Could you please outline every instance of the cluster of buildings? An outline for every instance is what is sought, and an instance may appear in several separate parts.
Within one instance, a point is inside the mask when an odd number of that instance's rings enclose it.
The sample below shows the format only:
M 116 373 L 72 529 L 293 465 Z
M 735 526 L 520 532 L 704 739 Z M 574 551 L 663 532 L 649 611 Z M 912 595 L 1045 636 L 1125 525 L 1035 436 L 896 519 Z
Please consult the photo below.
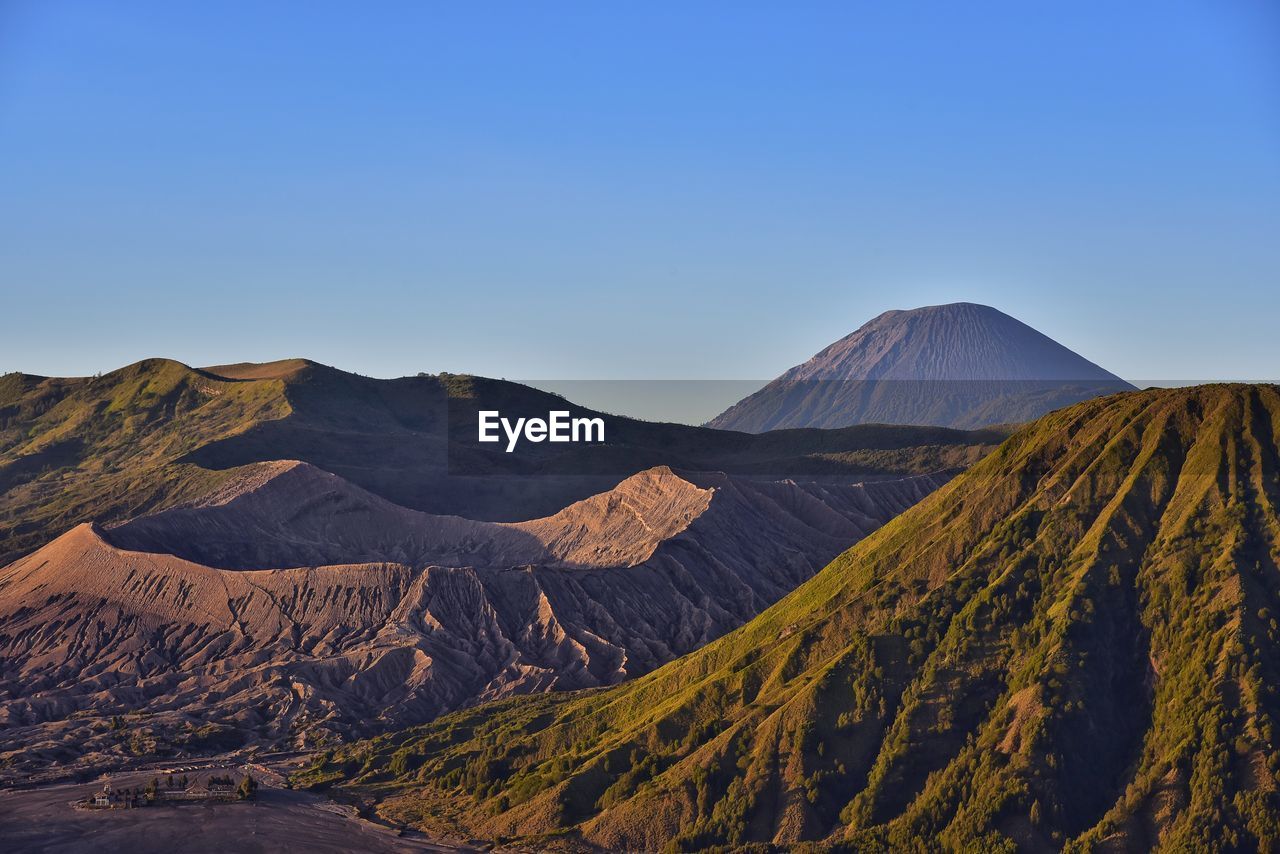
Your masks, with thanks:
M 218 801 L 232 801 L 243 798 L 257 788 L 252 778 L 247 777 L 238 782 L 229 776 L 212 776 L 203 781 L 197 781 L 188 785 L 185 776 L 180 782 L 170 775 L 163 783 L 157 778 L 145 787 L 123 788 L 114 788 L 109 780 L 104 783 L 103 788 L 88 801 L 87 806 L 102 809 L 129 809 L 165 802 Z M 243 784 L 246 780 L 250 783 L 247 787 Z

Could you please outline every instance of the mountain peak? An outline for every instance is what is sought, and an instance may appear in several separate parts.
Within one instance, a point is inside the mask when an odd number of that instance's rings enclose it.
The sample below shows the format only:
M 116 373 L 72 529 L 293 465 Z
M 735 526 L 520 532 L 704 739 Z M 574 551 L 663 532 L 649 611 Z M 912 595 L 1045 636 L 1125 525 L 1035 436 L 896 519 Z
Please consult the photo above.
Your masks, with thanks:
M 964 301 L 936 304 L 907 309 L 891 309 L 881 313 L 872 322 L 888 317 L 929 313 L 935 314 L 942 313 L 960 314 L 965 312 L 978 313 L 986 313 L 1008 317 L 1008 315 L 991 306 L 979 303 Z
M 788 371 L 760 391 L 739 402 L 712 421 L 710 426 L 756 432 L 783 427 L 832 427 L 878 422 L 970 427 L 1030 420 L 1055 408 L 1102 394 L 1133 390 L 1128 383 L 1020 321 L 990 306 L 964 302 L 885 312 Z
M 1121 382 L 1120 378 L 1009 315 L 986 305 L 963 302 L 886 312 L 784 374 L 783 378 L 838 380 L 1054 381 Z

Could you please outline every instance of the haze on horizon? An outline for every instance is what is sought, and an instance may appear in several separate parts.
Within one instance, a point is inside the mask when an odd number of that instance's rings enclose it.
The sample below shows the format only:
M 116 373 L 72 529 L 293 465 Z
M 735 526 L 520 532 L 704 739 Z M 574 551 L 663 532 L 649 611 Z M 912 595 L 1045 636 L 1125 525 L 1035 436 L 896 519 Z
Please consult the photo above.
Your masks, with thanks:
M 9 1 L 0 7 L 0 274 L 4 311 L 0 369 L 77 376 L 160 355 L 197 365 L 301 356 L 379 377 L 439 370 L 542 379 L 769 379 L 885 310 L 964 300 L 995 306 L 1128 380 L 1278 379 L 1273 326 L 1280 294 L 1280 12 L 1271 4 L 1175 2 L 815 4 L 652 5 L 454 8 L 422 4 L 292 6 Z

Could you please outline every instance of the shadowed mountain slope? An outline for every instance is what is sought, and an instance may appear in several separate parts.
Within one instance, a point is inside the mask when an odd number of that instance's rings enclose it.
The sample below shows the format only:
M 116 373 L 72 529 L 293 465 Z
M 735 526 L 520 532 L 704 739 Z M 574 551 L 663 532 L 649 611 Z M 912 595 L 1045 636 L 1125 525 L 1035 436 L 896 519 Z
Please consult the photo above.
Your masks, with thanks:
M 807 583 L 735 632 L 636 681 L 604 691 L 519 699 L 474 709 L 323 756 L 299 782 L 346 782 L 395 820 L 568 847 L 582 841 L 612 849 L 647 850 L 810 840 L 853 850 L 1205 850 L 1273 850 L 1280 842 L 1276 736 L 1280 681 L 1280 393 L 1275 386 L 1215 385 L 1100 398 L 1052 413 L 1015 434 L 989 457 L 845 553 Z
M 382 380 L 358 376 L 300 359 L 262 365 L 242 364 L 198 370 L 169 360 L 152 359 L 97 377 L 63 379 L 11 374 L 0 377 L 0 564 L 28 553 L 80 523 L 91 520 L 108 524 L 196 501 L 238 478 L 237 467 L 279 460 L 304 460 L 401 506 L 437 514 L 496 520 L 532 519 L 552 514 L 574 501 L 610 489 L 627 476 L 658 465 L 780 477 L 892 476 L 958 468 L 972 463 L 1004 437 L 993 430 L 971 433 L 944 429 L 867 426 L 838 431 L 783 431 L 758 436 L 607 416 L 609 428 L 604 445 L 525 445 L 513 455 L 474 443 L 477 409 L 497 409 L 512 416 L 545 415 L 554 408 L 592 415 L 557 396 L 510 382 L 446 374 Z
M 1054 409 L 1100 395 L 1132 390 L 1132 386 L 1021 322 L 990 307 L 966 302 L 884 313 L 709 421 L 711 427 L 754 432 L 793 427 L 832 428 L 864 423 L 929 424 L 966 428 L 993 424 L 1026 422 Z
M 834 555 L 944 482 L 945 475 L 839 485 L 741 480 L 719 474 L 680 475 L 665 467 L 646 471 L 546 518 L 520 523 L 486 523 L 409 511 L 305 463 L 269 463 L 239 469 L 207 498 L 106 529 L 84 524 L 0 571 L 0 767 L 21 771 L 86 755 L 90 764 L 126 756 L 216 750 L 251 743 L 304 746 L 423 721 L 451 709 L 507 694 L 606 685 L 649 671 L 743 623 L 808 578 Z M 145 714 L 125 735 L 107 724 L 114 716 Z

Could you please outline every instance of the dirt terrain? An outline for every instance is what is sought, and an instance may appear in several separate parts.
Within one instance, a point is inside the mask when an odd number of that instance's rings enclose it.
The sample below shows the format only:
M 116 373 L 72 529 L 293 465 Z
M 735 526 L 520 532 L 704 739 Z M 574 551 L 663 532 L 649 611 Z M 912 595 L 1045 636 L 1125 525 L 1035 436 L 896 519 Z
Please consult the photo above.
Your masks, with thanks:
M 105 534 L 111 543 L 125 550 L 167 553 L 224 569 L 254 569 L 385 562 L 414 566 L 506 566 L 535 565 L 585 568 L 635 565 L 647 559 L 661 542 L 679 533 L 707 509 L 713 492 L 674 476 L 666 467 L 635 475 L 617 488 L 576 503 L 550 517 L 519 523 L 492 523 L 424 513 L 399 506 L 305 462 L 283 461 L 247 467 L 239 477 L 200 501 L 112 526 Z

